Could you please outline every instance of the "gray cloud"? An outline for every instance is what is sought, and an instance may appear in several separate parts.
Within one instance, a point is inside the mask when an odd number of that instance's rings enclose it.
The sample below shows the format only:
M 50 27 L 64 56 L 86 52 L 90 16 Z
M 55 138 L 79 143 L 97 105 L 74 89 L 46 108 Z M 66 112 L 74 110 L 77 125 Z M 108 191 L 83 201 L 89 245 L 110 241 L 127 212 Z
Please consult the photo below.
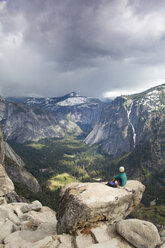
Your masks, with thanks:
M 165 6 L 164 1 L 130 0 L 93 0 L 89 1 L 85 0 L 66 0 L 62 1 L 54 0 L 13 0 L 0 1 L 0 61 L 1 65 L 0 70 L 0 88 L 1 94 L 14 95 L 18 94 L 23 95 L 33 94 L 40 95 L 61 95 L 73 90 L 85 95 L 98 96 L 107 91 L 112 91 L 117 89 L 126 90 L 132 88 L 132 91 L 137 91 L 145 86 L 149 87 L 158 82 L 164 80 L 165 76 L 164 68 Z

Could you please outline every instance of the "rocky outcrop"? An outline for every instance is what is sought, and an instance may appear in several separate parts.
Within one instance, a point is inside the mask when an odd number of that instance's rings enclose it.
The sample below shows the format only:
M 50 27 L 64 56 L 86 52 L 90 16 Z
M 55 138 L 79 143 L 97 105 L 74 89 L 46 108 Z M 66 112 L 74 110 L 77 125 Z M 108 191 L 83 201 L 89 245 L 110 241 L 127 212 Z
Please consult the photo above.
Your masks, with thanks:
M 62 198 L 66 191 L 68 194 L 66 205 L 75 211 L 70 212 L 72 218 L 74 219 L 78 210 L 79 213 L 79 206 L 76 210 L 75 199 L 73 198 L 77 198 L 77 203 L 81 197 L 88 203 L 91 207 L 95 205 L 95 217 L 92 223 L 84 226 L 84 223 L 79 220 L 79 224 L 72 234 L 60 233 L 62 234 L 57 234 L 56 227 L 57 222 L 56 217 L 56 213 L 47 207 L 43 207 L 41 203 L 37 201 L 30 203 L 17 203 L 7 204 L 4 206 L 0 206 L 0 229 L 3 225 L 3 229 L 0 234 L 0 247 L 7 248 L 44 248 L 86 248 L 107 248 L 111 247 L 116 248 L 142 248 L 141 241 L 142 239 L 144 244 L 143 248 L 156 248 L 156 244 L 160 244 L 160 239 L 156 228 L 150 223 L 145 223 L 139 220 L 130 220 L 128 224 L 128 229 L 124 229 L 123 220 L 117 221 L 120 214 L 118 210 L 125 212 L 130 211 L 126 209 L 121 210 L 121 204 L 126 205 L 125 201 L 130 201 L 129 209 L 134 201 L 134 206 L 138 203 L 144 189 L 143 185 L 136 181 L 129 181 L 127 187 L 117 189 L 109 187 L 100 183 L 100 190 L 94 183 L 79 184 L 79 187 L 74 184 L 68 185 L 63 192 Z M 96 218 L 97 215 L 100 216 L 100 212 L 104 209 L 108 202 L 110 202 L 113 209 L 110 216 L 116 216 L 116 223 L 110 224 L 112 222 L 105 219 L 103 220 Z M 81 216 L 88 218 L 86 215 L 86 208 L 81 208 Z M 149 233 L 151 233 L 151 240 L 154 243 L 149 242 L 145 246 L 146 237 L 149 237 Z M 102 195 L 105 195 L 106 199 L 103 203 L 103 198 L 100 193 L 102 189 Z M 132 195 L 132 200 L 128 198 L 127 193 Z M 115 205 L 116 197 L 120 198 L 117 205 L 116 203 Z M 137 239 L 137 244 L 134 246 L 134 240 Z M 136 238 L 139 233 L 141 240 Z M 107 216 L 109 216 L 108 210 L 107 208 Z M 123 217 L 126 215 L 123 212 Z M 91 191 L 93 195 L 91 198 Z M 65 207 L 61 205 L 60 208 Z M 87 189 L 89 186 L 89 192 Z M 91 212 L 94 211 L 94 207 Z M 129 235 L 125 235 L 129 232 Z M 161 248 L 165 248 L 162 245 Z M 124 191 L 128 192 L 125 194 Z M 93 185 L 93 190 L 91 189 Z
M 117 223 L 116 228 L 117 232 L 125 239 L 136 247 L 139 248 L 149 248 L 147 247 L 153 248 L 161 244 L 160 239 L 160 237 L 157 228 L 151 223 L 147 221 L 144 221 L 136 219 L 129 219 L 127 220 L 122 220 Z
M 3 244 L 5 248 L 26 248 L 35 247 L 35 248 L 48 247 L 45 245 L 51 245 L 54 241 L 53 237 L 52 235 L 56 234 L 56 216 L 54 211 L 47 207 L 43 207 L 37 200 L 31 204 L 21 203 L 16 203 L 8 204 L 4 206 L 0 206 L 0 225 L 1 230 L 0 237 L 0 244 Z
M 20 207 L 22 208 L 20 208 L 23 213 L 26 213 L 33 210 L 39 211 L 41 209 L 42 205 L 39 201 L 35 201 L 31 204 L 26 204 L 22 206 Z
M 31 204 L 19 203 L 8 204 L 4 206 L 0 206 L 0 228 L 3 224 L 3 229 L 1 229 L 0 238 L 0 248 L 2 244 L 4 248 L 32 248 L 30 247 L 41 248 L 84 248 L 86 247 L 91 248 L 107 248 L 111 247 L 116 248 L 133 248 L 137 247 L 128 242 L 121 236 L 120 236 L 116 230 L 116 224 L 110 225 L 106 222 L 98 222 L 93 225 L 88 226 L 84 228 L 76 230 L 72 235 L 66 234 L 57 235 L 56 230 L 56 215 L 54 211 L 47 207 L 43 207 L 38 201 Z M 149 230 L 144 230 L 143 236 L 145 236 L 145 231 L 149 233 Z M 156 229 L 155 232 L 151 232 L 155 238 Z M 146 248 L 150 248 L 150 246 L 143 246 Z M 151 247 L 156 247 L 152 245 Z
M 67 186 L 63 190 L 59 204 L 59 209 L 57 213 L 57 218 L 58 222 L 57 225 L 57 229 L 58 233 L 69 233 L 73 232 L 77 229 L 90 225 L 99 221 L 108 221 L 110 225 L 126 217 L 139 203 L 142 197 L 142 195 L 145 189 L 144 185 L 137 181 L 128 181 L 126 187 L 122 188 L 112 188 L 105 185 L 101 183 L 74 183 Z

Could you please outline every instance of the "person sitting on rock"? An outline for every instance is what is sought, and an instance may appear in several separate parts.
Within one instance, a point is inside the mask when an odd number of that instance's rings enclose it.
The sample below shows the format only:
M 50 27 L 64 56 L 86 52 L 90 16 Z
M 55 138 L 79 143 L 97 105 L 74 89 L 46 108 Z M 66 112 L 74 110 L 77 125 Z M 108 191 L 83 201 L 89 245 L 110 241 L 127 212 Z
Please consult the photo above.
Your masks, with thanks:
M 127 177 L 125 172 L 125 168 L 124 167 L 120 167 L 119 170 L 120 173 L 116 175 L 114 175 L 113 179 L 110 183 L 109 181 L 107 185 L 113 187 L 117 187 L 118 185 L 121 186 L 121 187 L 126 185 L 127 181 Z

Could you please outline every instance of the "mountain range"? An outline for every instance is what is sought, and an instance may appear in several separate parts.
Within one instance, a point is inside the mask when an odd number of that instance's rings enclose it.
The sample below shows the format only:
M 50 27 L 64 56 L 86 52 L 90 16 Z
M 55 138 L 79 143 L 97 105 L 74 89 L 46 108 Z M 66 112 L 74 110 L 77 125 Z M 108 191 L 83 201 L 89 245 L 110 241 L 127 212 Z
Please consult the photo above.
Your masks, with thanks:
M 63 137 L 65 133 L 72 133 L 75 135 L 80 135 L 83 131 L 87 131 L 91 130 L 95 123 L 97 119 L 102 108 L 103 103 L 98 99 L 84 97 L 80 96 L 73 92 L 69 94 L 62 97 L 48 98 L 20 97 L 9 97 L 5 99 L 1 98 L 0 103 L 0 115 L 4 136 L 6 140 L 14 140 L 22 143 L 33 140 L 37 140 L 45 138 L 56 137 L 56 138 Z

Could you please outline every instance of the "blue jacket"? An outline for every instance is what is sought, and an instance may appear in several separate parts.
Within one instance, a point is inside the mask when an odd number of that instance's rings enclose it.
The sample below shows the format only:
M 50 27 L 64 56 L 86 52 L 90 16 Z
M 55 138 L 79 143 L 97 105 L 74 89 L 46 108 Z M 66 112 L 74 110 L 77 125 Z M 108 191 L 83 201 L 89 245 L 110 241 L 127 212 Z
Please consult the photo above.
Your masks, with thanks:
M 125 172 L 121 172 L 123 173 L 120 173 L 116 175 L 114 175 L 114 177 L 118 182 L 120 186 L 122 186 L 126 185 L 127 181 L 127 177 Z

